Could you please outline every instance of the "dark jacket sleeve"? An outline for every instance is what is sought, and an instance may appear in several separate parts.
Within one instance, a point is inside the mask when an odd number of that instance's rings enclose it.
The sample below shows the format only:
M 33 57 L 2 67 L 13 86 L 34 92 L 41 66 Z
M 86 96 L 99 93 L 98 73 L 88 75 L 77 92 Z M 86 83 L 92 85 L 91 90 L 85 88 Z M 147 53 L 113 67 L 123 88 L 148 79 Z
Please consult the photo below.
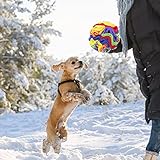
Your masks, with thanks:
M 137 66 L 136 71 L 138 78 L 138 80 L 140 85 L 140 89 L 144 97 L 147 98 L 150 96 L 149 87 L 148 89 L 149 84 L 147 79 L 146 72 L 143 70 L 145 69 L 139 68 Z
M 160 0 L 148 0 L 148 1 L 152 7 L 155 12 L 160 16 Z

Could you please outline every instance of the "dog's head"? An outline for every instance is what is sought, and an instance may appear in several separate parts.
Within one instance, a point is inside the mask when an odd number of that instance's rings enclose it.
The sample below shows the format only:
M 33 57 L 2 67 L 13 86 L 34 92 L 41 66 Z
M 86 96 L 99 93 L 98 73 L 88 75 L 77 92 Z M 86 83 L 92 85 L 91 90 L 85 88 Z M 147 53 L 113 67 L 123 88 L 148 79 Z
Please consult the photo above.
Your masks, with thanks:
M 68 58 L 65 62 L 61 62 L 61 63 L 57 65 L 53 65 L 52 67 L 52 71 L 58 71 L 63 70 L 65 72 L 72 74 L 78 74 L 79 72 L 82 68 L 87 68 L 87 65 L 80 60 L 79 61 L 78 57 L 72 57 Z

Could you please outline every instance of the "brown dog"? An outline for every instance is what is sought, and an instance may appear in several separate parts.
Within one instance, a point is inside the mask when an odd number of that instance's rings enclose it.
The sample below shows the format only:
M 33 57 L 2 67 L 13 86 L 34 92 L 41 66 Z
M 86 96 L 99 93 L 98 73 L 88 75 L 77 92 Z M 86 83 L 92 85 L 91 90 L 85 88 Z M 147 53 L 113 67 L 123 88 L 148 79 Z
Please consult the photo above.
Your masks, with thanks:
M 75 79 L 77 75 L 83 67 L 87 67 L 86 66 L 82 61 L 79 61 L 77 57 L 72 57 L 61 63 L 57 65 L 53 65 L 52 68 L 53 71 L 63 71 L 61 79 L 61 81 L 58 86 L 58 91 L 57 96 L 55 99 L 53 107 L 51 111 L 47 122 L 47 126 L 46 130 L 47 134 L 47 139 L 43 139 L 43 152 L 47 154 L 50 150 L 50 146 L 52 146 L 56 154 L 60 152 L 61 145 L 61 142 L 67 140 L 67 134 L 66 123 L 70 115 L 78 104 L 81 103 L 85 103 L 89 100 L 90 100 L 91 95 L 89 91 L 85 90 L 81 83 L 77 80 Z

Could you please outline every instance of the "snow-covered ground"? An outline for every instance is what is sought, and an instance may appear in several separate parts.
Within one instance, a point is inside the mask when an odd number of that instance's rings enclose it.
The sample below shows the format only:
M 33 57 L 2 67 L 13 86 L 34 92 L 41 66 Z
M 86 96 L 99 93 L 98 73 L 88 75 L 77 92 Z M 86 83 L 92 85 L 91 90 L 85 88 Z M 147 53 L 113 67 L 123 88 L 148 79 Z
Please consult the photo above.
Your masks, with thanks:
M 68 126 L 69 132 L 68 141 L 62 144 L 62 152 L 58 155 L 51 150 L 47 156 L 42 153 L 41 150 L 42 141 L 45 136 L 45 123 L 47 119 L 50 109 L 46 110 L 15 114 L 10 113 L 4 114 L 0 116 L 0 160 L 142 160 L 145 151 L 145 147 L 148 141 L 150 129 L 150 125 L 146 125 L 144 118 L 144 102 L 142 101 L 133 103 L 110 106 L 79 106 L 74 112 L 70 118 L 68 122 Z

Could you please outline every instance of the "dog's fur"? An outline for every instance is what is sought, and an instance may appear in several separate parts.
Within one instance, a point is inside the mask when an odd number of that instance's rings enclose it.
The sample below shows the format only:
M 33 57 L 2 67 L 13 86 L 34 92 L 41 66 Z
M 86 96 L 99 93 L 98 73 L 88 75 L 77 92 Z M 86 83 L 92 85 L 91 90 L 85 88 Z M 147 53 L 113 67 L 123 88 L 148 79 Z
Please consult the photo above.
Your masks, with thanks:
M 47 134 L 47 139 L 44 139 L 43 144 L 43 152 L 47 154 L 49 152 L 50 146 L 52 146 L 56 154 L 60 152 L 61 145 L 61 142 L 67 140 L 67 134 L 66 123 L 70 115 L 75 108 L 79 103 L 86 103 L 89 99 L 90 101 L 91 94 L 85 89 L 84 88 L 81 83 L 77 82 L 79 83 L 78 86 L 75 82 L 67 80 L 75 80 L 76 77 L 82 68 L 87 66 L 81 61 L 79 61 L 77 57 L 72 57 L 63 62 L 61 62 L 61 63 L 57 65 L 53 65 L 52 68 L 53 71 L 63 71 L 61 79 L 62 84 L 58 86 L 59 91 L 55 99 L 53 107 L 51 111 L 47 122 L 47 126 L 46 130 Z M 62 82 L 67 81 L 64 83 Z

